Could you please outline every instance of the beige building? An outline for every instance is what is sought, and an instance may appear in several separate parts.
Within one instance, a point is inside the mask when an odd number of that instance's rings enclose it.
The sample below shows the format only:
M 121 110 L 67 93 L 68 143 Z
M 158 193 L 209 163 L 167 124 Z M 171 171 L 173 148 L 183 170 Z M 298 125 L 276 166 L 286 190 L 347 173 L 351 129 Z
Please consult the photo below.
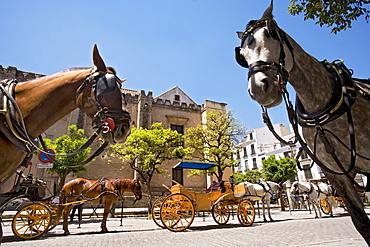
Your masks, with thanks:
M 145 93 L 144 89 L 139 92 L 134 90 L 122 89 L 122 92 L 125 94 L 128 110 L 131 114 L 133 126 L 137 127 L 150 128 L 151 124 L 155 122 L 161 122 L 164 128 L 170 128 L 179 132 L 185 134 L 189 127 L 194 127 L 204 121 L 207 110 L 219 110 L 226 111 L 226 103 L 222 103 L 205 100 L 203 104 L 199 105 L 177 86 L 153 98 L 152 92 Z M 177 159 L 164 162 L 164 166 L 168 172 L 167 174 L 155 174 L 152 180 L 152 185 L 153 194 L 158 196 L 167 191 L 162 184 L 171 186 L 173 177 L 177 180 L 182 179 L 183 185 L 190 189 L 198 191 L 205 191 L 211 180 L 206 178 L 206 176 L 188 178 L 186 174 L 187 170 L 177 169 L 171 169 L 178 163 Z M 136 176 L 130 167 L 124 167 L 121 160 L 116 159 L 109 163 L 104 157 L 104 153 L 95 159 L 95 161 L 88 166 L 88 171 L 77 175 L 80 177 L 97 180 L 103 177 L 112 179 L 119 178 L 132 178 Z M 54 140 L 64 134 L 68 134 L 68 126 L 74 124 L 85 130 L 86 137 L 89 137 L 93 132 L 91 125 L 91 119 L 87 119 L 83 112 L 77 109 L 59 121 L 53 126 L 46 131 L 44 137 Z M 0 79 L 15 78 L 21 81 L 30 78 L 41 76 L 35 74 L 19 71 L 15 67 L 3 68 L 0 65 Z M 37 168 L 38 160 L 35 156 L 33 162 L 34 165 L 30 168 L 32 173 L 39 178 L 44 178 L 50 186 L 50 190 L 53 191 L 53 186 L 57 180 L 57 176 L 47 173 L 45 168 Z M 224 180 L 228 180 L 231 172 L 226 170 Z M 93 151 L 99 147 L 99 142 L 95 142 L 92 146 Z M 68 177 L 66 182 L 74 178 Z M 15 179 L 10 179 L 9 185 Z

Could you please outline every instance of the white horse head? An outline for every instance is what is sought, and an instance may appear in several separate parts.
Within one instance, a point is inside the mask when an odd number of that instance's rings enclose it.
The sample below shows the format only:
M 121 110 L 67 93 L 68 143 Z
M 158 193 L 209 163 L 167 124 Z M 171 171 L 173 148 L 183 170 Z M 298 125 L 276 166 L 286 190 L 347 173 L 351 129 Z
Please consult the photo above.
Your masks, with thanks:
M 305 193 L 309 194 L 310 193 L 314 190 L 316 190 L 316 189 L 312 183 L 308 182 L 299 182 L 295 181 L 297 182 L 293 182 L 291 186 L 291 193 L 296 194 L 300 194 Z
M 248 79 L 249 83 L 248 87 L 248 91 L 252 99 L 256 101 L 260 104 L 266 107 L 273 107 L 279 105 L 282 100 L 282 93 L 285 88 L 287 81 L 288 74 L 293 67 L 293 60 L 292 49 L 285 32 L 281 30 L 273 19 L 272 10 L 273 8 L 272 3 L 264 13 L 260 20 L 249 22 L 245 32 L 237 32 L 238 36 L 242 41 L 241 46 L 236 48 L 236 58 L 240 65 L 249 68 Z

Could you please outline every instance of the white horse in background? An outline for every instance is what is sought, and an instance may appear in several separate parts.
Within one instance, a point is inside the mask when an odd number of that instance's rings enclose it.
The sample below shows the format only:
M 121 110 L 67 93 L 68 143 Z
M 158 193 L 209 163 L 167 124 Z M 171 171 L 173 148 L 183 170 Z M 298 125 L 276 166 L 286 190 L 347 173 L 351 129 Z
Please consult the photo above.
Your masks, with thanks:
M 315 213 L 315 218 L 321 218 L 320 204 L 320 200 L 323 199 L 327 199 L 327 200 L 329 204 L 330 212 L 330 216 L 333 216 L 332 212 L 332 208 L 336 206 L 336 202 L 334 198 L 332 197 L 333 195 L 333 188 L 329 185 L 325 183 L 321 183 L 317 184 L 310 182 L 296 182 L 298 181 L 292 183 L 291 189 L 291 193 L 297 195 L 307 195 L 314 209 Z
M 240 184 L 244 184 L 245 188 L 245 192 L 244 196 L 248 198 L 248 199 L 257 200 L 261 200 L 262 202 L 263 214 L 264 222 L 268 222 L 267 221 L 265 214 L 265 207 L 266 205 L 268 215 L 270 220 L 270 221 L 274 221 L 271 216 L 270 210 L 271 198 L 277 195 L 279 190 L 280 190 L 280 186 L 276 183 L 269 181 L 263 181 L 258 184 L 254 184 L 249 182 L 244 182 Z

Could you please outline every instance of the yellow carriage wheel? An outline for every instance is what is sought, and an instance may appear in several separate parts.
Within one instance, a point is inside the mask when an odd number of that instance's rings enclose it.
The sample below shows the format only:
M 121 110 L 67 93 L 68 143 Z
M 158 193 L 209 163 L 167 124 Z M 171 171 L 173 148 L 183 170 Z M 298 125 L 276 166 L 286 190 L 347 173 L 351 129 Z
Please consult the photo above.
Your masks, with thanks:
M 152 217 L 154 221 L 158 226 L 162 228 L 166 228 L 163 224 L 161 220 L 160 213 L 160 209 L 164 200 L 167 196 L 163 196 L 159 198 L 154 202 L 152 209 Z
M 190 226 L 194 219 L 195 213 L 194 206 L 192 202 L 186 195 L 180 194 L 172 194 L 164 199 L 160 211 L 160 215 L 162 223 L 169 230 L 177 232 L 182 231 L 186 229 Z
M 249 226 L 252 225 L 255 219 L 255 209 L 252 202 L 251 201 L 247 199 L 244 199 L 239 202 L 237 210 L 237 216 L 240 223 L 245 226 Z
M 47 231 L 51 222 L 51 213 L 48 207 L 45 205 L 37 203 L 33 203 L 35 204 L 30 204 L 20 209 L 14 217 L 12 223 L 12 230 L 15 235 L 23 239 L 32 239 L 40 236 Z
M 212 214 L 214 221 L 220 225 L 224 225 L 225 224 L 229 221 L 230 215 L 230 208 L 228 204 L 225 201 L 221 200 L 213 205 L 212 208 Z
M 331 209 L 330 204 L 328 198 L 323 198 L 325 199 L 320 199 L 320 205 L 321 209 L 324 214 L 329 214 L 331 213 Z

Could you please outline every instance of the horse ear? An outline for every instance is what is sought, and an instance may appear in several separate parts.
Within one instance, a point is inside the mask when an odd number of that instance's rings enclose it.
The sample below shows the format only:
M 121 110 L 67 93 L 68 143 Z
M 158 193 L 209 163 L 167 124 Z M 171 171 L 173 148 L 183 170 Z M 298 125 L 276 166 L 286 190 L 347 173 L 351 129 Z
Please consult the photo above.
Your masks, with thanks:
M 240 31 L 236 32 L 239 39 L 243 39 L 244 32 L 238 32 Z
M 261 20 L 272 19 L 273 19 L 272 10 L 273 12 L 273 0 L 271 0 L 270 5 L 265 11 L 262 17 L 261 16 Z
M 93 50 L 93 64 L 97 67 L 98 71 L 107 71 L 106 65 L 105 64 L 101 56 L 100 55 L 96 44 L 95 43 Z

